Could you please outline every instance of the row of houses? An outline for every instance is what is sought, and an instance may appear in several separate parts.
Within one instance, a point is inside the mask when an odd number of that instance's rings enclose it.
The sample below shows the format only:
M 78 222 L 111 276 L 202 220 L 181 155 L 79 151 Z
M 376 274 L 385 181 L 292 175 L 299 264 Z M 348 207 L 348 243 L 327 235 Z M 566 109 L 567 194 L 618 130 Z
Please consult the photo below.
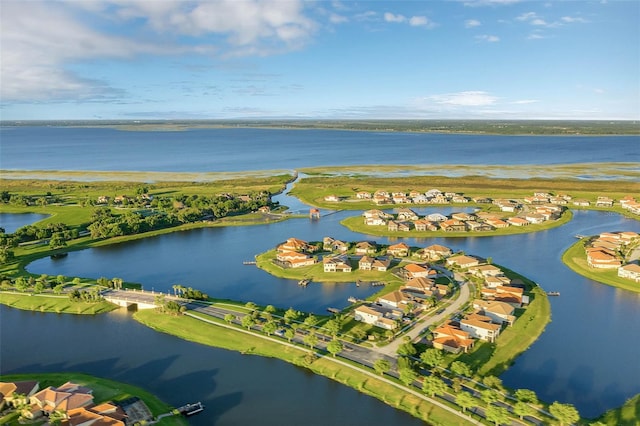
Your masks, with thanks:
M 640 241 L 638 233 L 628 231 L 613 233 L 609 232 L 600 234 L 597 238 L 592 239 L 585 247 L 587 262 L 590 267 L 600 269 L 617 269 L 617 275 L 622 278 L 628 279 L 636 282 L 640 282 L 640 265 L 633 263 L 625 263 L 623 252 L 627 250 L 630 245 L 636 244 Z
M 622 208 L 634 214 L 639 215 L 640 215 L 640 202 L 636 201 L 635 197 L 630 196 L 626 196 L 620 200 L 620 204 Z
M 449 192 L 443 192 L 437 189 L 431 189 L 425 192 L 413 191 L 408 193 L 404 192 L 389 192 L 382 190 L 378 190 L 373 193 L 365 191 L 360 191 L 355 194 L 355 198 L 359 200 L 370 200 L 378 205 L 391 204 L 437 204 L 460 203 L 467 203 L 471 200 L 459 193 Z M 325 201 L 340 201 L 334 196 L 325 197 Z
M 130 424 L 128 415 L 123 408 L 111 402 L 95 404 L 92 389 L 68 381 L 59 387 L 50 386 L 40 390 L 38 381 L 23 381 L 21 382 L 0 382 L 0 393 L 3 410 L 6 406 L 21 407 L 21 416 L 33 420 L 45 419 L 54 415 L 62 420 L 62 425 L 77 426 L 125 426 Z
M 450 256 L 452 252 L 450 248 L 436 244 L 425 247 L 413 252 L 410 246 L 403 242 L 387 246 L 379 245 L 374 241 L 361 241 L 354 243 L 338 240 L 331 237 L 324 237 L 322 244 L 322 250 L 331 252 L 335 254 L 323 256 L 322 260 L 325 272 L 352 272 L 352 259 L 357 261 L 359 269 L 367 271 L 375 270 L 383 272 L 390 268 L 394 257 L 406 257 L 413 256 L 419 260 L 434 261 Z M 319 246 L 296 238 L 290 238 L 276 247 L 276 261 L 285 267 L 296 268 L 316 264 L 317 260 L 314 254 L 319 250 Z M 425 277 L 429 272 L 423 265 L 411 264 L 406 266 L 402 273 L 408 278 L 420 277 L 422 273 Z M 356 254 L 350 257 L 347 252 Z
M 453 213 L 447 216 L 439 213 L 432 213 L 421 218 L 409 208 L 398 209 L 397 214 L 393 215 L 375 209 L 364 212 L 364 223 L 369 226 L 386 226 L 390 232 L 401 231 L 408 232 L 412 230 L 421 231 L 436 231 L 441 230 L 446 232 L 489 231 L 515 226 L 519 227 L 542 223 L 549 220 L 555 220 L 559 218 L 562 212 L 562 207 L 551 205 L 539 205 L 529 208 L 518 216 L 504 217 L 489 213 L 481 212 L 475 214 L 460 212 Z

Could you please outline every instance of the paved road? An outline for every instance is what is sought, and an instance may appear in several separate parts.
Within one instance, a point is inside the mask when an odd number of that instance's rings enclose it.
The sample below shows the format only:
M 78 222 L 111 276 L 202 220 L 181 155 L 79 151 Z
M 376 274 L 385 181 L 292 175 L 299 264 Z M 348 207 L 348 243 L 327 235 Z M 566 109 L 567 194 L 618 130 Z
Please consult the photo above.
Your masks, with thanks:
M 469 300 L 470 294 L 470 284 L 463 282 L 460 285 L 460 290 L 456 299 L 440 313 L 432 316 L 425 315 L 416 320 L 419 321 L 424 319 L 425 321 L 414 327 L 405 334 L 405 336 L 409 336 L 412 342 L 413 341 L 418 338 L 424 329 L 449 317 L 458 312 L 463 305 Z M 395 357 L 399 346 L 404 342 L 404 338 L 398 338 L 385 346 L 377 349 L 379 353 Z

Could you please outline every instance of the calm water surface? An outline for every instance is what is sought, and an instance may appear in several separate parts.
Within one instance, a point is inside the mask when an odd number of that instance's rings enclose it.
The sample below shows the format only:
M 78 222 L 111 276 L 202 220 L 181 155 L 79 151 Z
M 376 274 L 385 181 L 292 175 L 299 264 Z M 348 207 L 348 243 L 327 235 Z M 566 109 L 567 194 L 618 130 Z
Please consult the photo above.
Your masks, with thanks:
M 640 368 L 636 360 L 640 358 L 640 334 L 632 332 L 640 329 L 640 295 L 602 285 L 577 275 L 564 266 L 559 259 L 564 250 L 575 241 L 575 234 L 591 234 L 614 230 L 632 230 L 640 233 L 640 222 L 619 216 L 598 212 L 576 211 L 572 222 L 562 227 L 537 233 L 498 237 L 490 237 L 407 240 L 410 244 L 419 246 L 436 243 L 484 257 L 492 257 L 494 262 L 508 267 L 534 280 L 546 290 L 561 291 L 562 297 L 552 298 L 552 321 L 542 336 L 502 377 L 508 387 L 534 389 L 543 400 L 574 403 L 585 416 L 595 416 L 609 408 L 620 405 L 629 397 L 640 392 Z M 275 278 L 256 268 L 242 265 L 241 260 L 273 247 L 290 236 L 316 241 L 328 235 L 351 241 L 367 238 L 386 243 L 388 239 L 355 234 L 343 228 L 338 221 L 355 212 L 340 212 L 315 221 L 297 219 L 265 226 L 203 229 L 165 235 L 134 242 L 74 252 L 64 259 L 43 258 L 29 265 L 29 271 L 37 274 L 120 277 L 142 283 L 146 289 L 170 291 L 172 284 L 179 283 L 201 289 L 214 296 L 323 313 L 327 307 L 344 307 L 348 296 L 364 297 L 378 289 L 354 284 L 314 284 L 302 289 L 294 281 Z M 629 343 L 623 348 L 619 347 L 620 338 Z
M 640 161 L 639 138 L 611 136 L 595 137 L 567 136 L 511 136 L 362 132 L 331 130 L 230 129 L 204 129 L 173 132 L 122 131 L 105 128 L 37 127 L 0 127 L 0 138 L 2 142 L 2 168 L 32 170 L 126 170 L 182 172 L 208 172 L 285 169 L 319 166 L 378 164 L 544 164 L 625 161 Z
M 44 214 L 30 213 L 22 213 L 18 214 L 8 213 L 0 213 L 0 226 L 4 229 L 6 233 L 14 233 L 18 229 L 24 226 L 28 225 L 33 224 L 48 217 L 49 216 Z
M 167 171 L 190 172 L 289 169 L 312 166 L 359 164 L 546 164 L 604 161 L 640 161 L 638 137 L 523 137 L 463 135 L 435 135 L 314 130 L 293 131 L 246 129 L 220 129 L 179 132 L 125 132 L 109 129 L 42 128 L 1 128 L 2 168 L 36 170 L 62 169 Z M 2 371 L 84 371 L 143 385 L 176 405 L 188 400 L 200 400 L 222 408 L 211 418 L 221 424 L 246 424 L 251 420 L 267 424 L 282 424 L 282 419 L 295 419 L 290 424 L 308 423 L 368 424 L 382 421 L 391 424 L 411 424 L 416 421 L 346 388 L 283 363 L 204 347 L 155 333 L 116 313 L 91 319 L 23 312 L 2 307 L 2 344 L 0 348 Z M 585 417 L 594 417 L 640 392 L 640 295 L 596 283 L 573 273 L 559 261 L 564 250 L 575 241 L 574 235 L 627 230 L 640 232 L 640 222 L 612 214 L 577 211 L 572 222 L 560 228 L 533 234 L 463 239 L 408 239 L 409 244 L 422 246 L 437 243 L 485 257 L 532 278 L 547 290 L 559 290 L 563 296 L 551 299 L 553 319 L 540 339 L 501 377 L 509 387 L 534 389 L 543 400 L 574 403 Z M 346 240 L 386 239 L 355 234 L 339 226 L 340 219 L 353 213 L 339 212 L 315 222 L 303 219 L 255 227 L 204 229 L 171 234 L 135 242 L 71 253 L 67 258 L 54 261 L 46 257 L 29 265 L 29 272 L 92 277 L 118 277 L 142 283 L 146 289 L 167 291 L 176 283 L 203 289 L 211 295 L 318 312 L 346 305 L 347 296 L 365 297 L 376 289 L 350 284 L 314 284 L 300 289 L 294 281 L 278 279 L 241 263 L 293 236 L 313 241 L 329 236 Z M 301 203 L 281 198 L 295 210 L 306 208 Z M 87 336 L 87 343 L 77 341 L 78 335 Z M 348 417 L 357 406 L 358 417 Z
M 137 385 L 152 392 L 175 407 L 189 402 L 202 401 L 206 407 L 205 412 L 190 418 L 189 423 L 196 426 L 267 425 L 308 425 L 312 426 L 381 424 L 417 426 L 423 423 L 403 412 L 394 409 L 377 400 L 325 378 L 278 360 L 246 355 L 184 341 L 169 335 L 158 333 L 132 320 L 128 314 L 122 311 L 94 317 L 37 313 L 16 310 L 0 305 L 0 331 L 2 336 L 0 371 L 4 373 L 69 371 L 86 373 Z

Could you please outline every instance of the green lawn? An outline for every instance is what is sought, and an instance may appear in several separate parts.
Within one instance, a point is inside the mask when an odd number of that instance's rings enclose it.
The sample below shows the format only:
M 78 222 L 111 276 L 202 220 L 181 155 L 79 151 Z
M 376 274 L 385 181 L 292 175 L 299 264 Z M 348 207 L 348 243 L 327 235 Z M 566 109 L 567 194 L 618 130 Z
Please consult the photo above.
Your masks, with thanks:
M 136 396 L 143 400 L 149 408 L 154 416 L 169 412 L 174 408 L 158 399 L 156 396 L 141 388 L 124 383 L 79 373 L 32 373 L 26 374 L 5 375 L 0 376 L 0 381 L 10 381 L 37 380 L 40 384 L 40 390 L 50 386 L 59 386 L 68 381 L 89 387 L 93 390 L 94 399 L 97 403 L 109 401 L 117 402 L 133 396 Z M 157 424 L 163 426 L 185 426 L 188 424 L 186 420 L 179 416 L 171 416 L 163 419 Z
M 536 287 L 529 293 L 531 301 L 529 305 L 517 319 L 512 326 L 508 327 L 502 331 L 495 344 L 484 342 L 477 342 L 474 350 L 470 353 L 460 355 L 457 360 L 465 362 L 481 376 L 489 375 L 498 376 L 509 367 L 516 357 L 528 349 L 537 339 L 541 335 L 551 318 L 551 308 L 546 294 L 540 287 Z M 533 283 L 505 268 L 502 268 L 511 279 L 518 278 L 523 280 L 528 288 L 532 288 Z
M 617 276 L 617 269 L 604 269 L 602 270 L 590 267 L 587 262 L 586 253 L 584 249 L 584 240 L 579 240 L 563 253 L 562 258 L 563 263 L 576 273 L 593 280 L 604 284 L 635 292 L 640 292 L 640 284 L 628 279 L 622 278 Z
M 97 314 L 111 311 L 118 308 L 117 306 L 106 301 L 94 303 L 80 302 L 73 302 L 66 296 L 54 296 L 56 297 L 37 295 L 31 295 L 28 293 L 17 294 L 4 292 L 0 294 L 0 303 L 12 307 L 25 310 L 44 312 L 79 314 Z
M 152 310 L 144 310 L 136 313 L 133 318 L 158 331 L 203 344 L 237 351 L 246 354 L 265 356 L 276 358 L 298 365 L 302 365 L 304 356 L 307 352 L 307 348 L 293 348 L 261 338 L 259 333 L 248 334 L 211 325 L 186 316 L 171 316 L 158 313 Z M 467 424 L 463 419 L 453 415 L 419 398 L 407 395 L 396 387 L 360 372 L 335 363 L 328 357 L 321 357 L 307 367 L 312 371 L 337 381 L 378 399 L 393 407 L 407 411 L 412 415 L 436 425 L 463 425 Z M 221 322 L 213 318 L 197 314 L 213 321 Z
M 622 407 L 614 409 L 608 411 L 595 420 L 611 426 L 636 426 L 640 425 L 640 394 L 637 394 L 624 403 Z

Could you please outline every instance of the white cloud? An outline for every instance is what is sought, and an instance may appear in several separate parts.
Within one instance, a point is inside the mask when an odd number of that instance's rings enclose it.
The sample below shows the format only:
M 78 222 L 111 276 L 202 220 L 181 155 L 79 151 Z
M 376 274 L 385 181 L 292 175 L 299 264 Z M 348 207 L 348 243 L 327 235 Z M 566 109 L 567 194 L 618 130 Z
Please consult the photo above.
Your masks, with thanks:
M 335 13 L 331 13 L 329 19 L 329 21 L 333 24 L 339 24 L 348 22 L 348 18 L 342 15 L 339 15 Z
M 475 37 L 475 38 L 480 41 L 491 42 L 491 43 L 500 41 L 500 39 L 498 36 L 492 35 L 479 35 Z
M 400 14 L 396 15 L 392 13 L 388 12 L 387 11 L 384 15 L 384 20 L 387 22 L 397 23 L 401 23 L 406 22 L 407 18 L 404 16 Z
M 423 16 L 412 16 L 409 20 L 409 24 L 412 26 L 427 26 L 431 25 L 431 23 L 427 17 Z
M 581 17 L 577 17 L 565 16 L 561 18 L 562 21 L 566 23 L 586 23 L 590 22 L 586 19 Z
M 222 54 L 231 52 L 235 55 L 265 55 L 299 48 L 309 39 L 318 25 L 304 15 L 304 3 L 300 0 L 285 1 L 273 0 L 246 0 L 241 2 L 229 0 L 188 2 L 179 0 L 147 1 L 121 0 L 105 0 L 66 2 L 3 0 L 0 18 L 0 40 L 2 44 L 2 60 L 0 66 L 0 95 L 4 101 L 103 98 L 107 95 L 123 95 L 98 79 L 85 77 L 73 72 L 68 65 L 103 59 L 131 59 L 143 55 L 178 55 L 189 53 L 200 55 Z M 204 36 L 197 43 L 180 41 L 182 36 Z
M 487 106 L 495 104 L 498 98 L 484 91 L 464 91 L 462 92 L 432 95 L 423 99 L 439 104 L 453 106 Z
M 473 7 L 488 6 L 500 6 L 509 5 L 513 4 L 518 3 L 523 0 L 463 0 L 465 6 Z
M 516 17 L 516 20 L 523 21 L 529 21 L 538 18 L 538 15 L 534 12 L 526 12 Z
M 476 27 L 481 26 L 481 22 L 477 20 L 473 19 L 468 19 L 470 20 L 466 20 L 464 24 L 465 26 L 465 28 L 472 28 Z
M 529 40 L 536 40 L 548 38 L 539 31 L 535 31 L 531 33 L 530 33 L 528 37 L 526 38 Z
M 527 99 L 523 100 L 513 101 L 512 104 L 523 105 L 527 104 L 531 104 L 541 102 L 538 100 Z

